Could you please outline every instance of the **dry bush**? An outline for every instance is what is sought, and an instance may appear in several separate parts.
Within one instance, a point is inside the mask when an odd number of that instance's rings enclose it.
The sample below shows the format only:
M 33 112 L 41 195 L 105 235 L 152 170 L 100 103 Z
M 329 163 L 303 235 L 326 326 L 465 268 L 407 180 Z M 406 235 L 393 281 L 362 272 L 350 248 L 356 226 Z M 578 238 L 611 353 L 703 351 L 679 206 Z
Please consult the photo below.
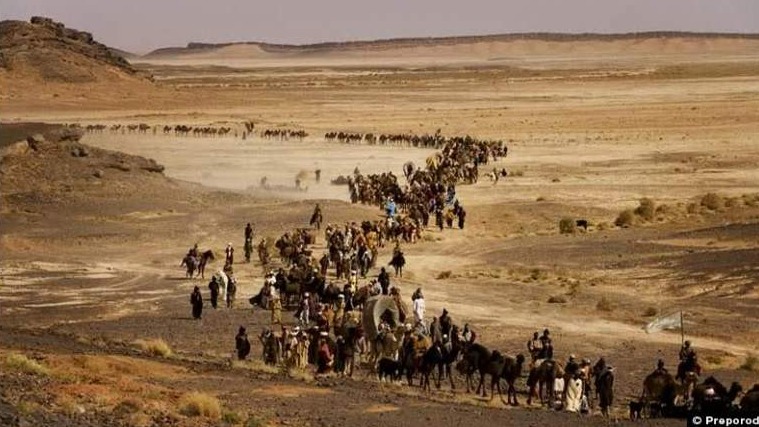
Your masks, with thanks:
M 539 269 L 532 269 L 530 273 L 529 277 L 532 281 L 536 281 L 544 279 L 547 277 L 547 274 Z
M 243 418 L 241 415 L 236 412 L 225 412 L 222 417 L 222 422 L 229 425 L 238 425 L 243 422 Z
M 639 205 L 634 211 L 635 214 L 640 217 L 647 221 L 652 221 L 655 217 L 656 209 L 656 205 L 654 201 L 648 198 L 644 198 L 640 200 Z
M 538 196 L 536 200 L 538 202 L 546 201 L 547 200 L 546 197 L 542 196 Z
M 750 354 L 746 356 L 746 357 L 743 363 L 739 367 L 739 369 L 749 371 L 755 371 L 759 370 L 759 360 L 754 354 Z
M 709 365 L 714 366 L 721 366 L 724 361 L 722 356 L 707 356 L 706 355 L 705 360 Z
M 657 315 L 658 314 L 658 310 L 654 307 L 647 307 L 644 312 L 644 317 L 652 317 Z
M 448 279 L 452 277 L 452 271 L 448 270 L 447 271 L 443 271 L 439 273 L 436 277 L 437 280 L 441 280 Z
M 559 230 L 561 234 L 572 234 L 576 232 L 576 223 L 574 219 L 567 217 L 563 217 L 559 222 Z
M 598 223 L 596 226 L 596 228 L 600 231 L 606 230 L 612 228 L 611 224 L 607 222 L 603 221 L 605 222 Z
M 24 355 L 16 353 L 12 353 L 7 356 L 3 364 L 3 367 L 8 370 L 30 374 L 45 376 L 49 374 L 49 369 L 36 361 L 29 358 Z
M 172 356 L 173 354 L 172 350 L 168 344 L 162 339 L 150 339 L 146 340 L 138 340 L 134 343 L 142 350 L 144 354 L 151 356 L 168 357 Z
M 740 197 L 746 206 L 753 207 L 757 206 L 759 203 L 759 194 L 745 194 Z
M 615 225 L 619 227 L 628 227 L 634 225 L 635 221 L 635 215 L 633 210 L 629 210 L 622 211 L 618 216 L 615 221 Z
M 742 199 L 737 197 L 730 197 L 725 199 L 725 207 L 728 208 L 733 208 L 740 207 L 742 204 Z
M 598 302 L 596 306 L 596 309 L 600 311 L 613 312 L 614 308 L 611 302 L 606 297 L 602 297 Z
M 245 423 L 245 427 L 263 427 L 267 425 L 267 423 L 262 419 L 256 416 L 250 416 Z
M 723 197 L 715 193 L 706 193 L 701 199 L 700 204 L 708 209 L 713 211 L 722 209 L 725 205 Z
M 511 173 L 512 176 L 519 177 L 523 177 L 524 175 L 524 171 L 520 169 Z
M 561 295 L 556 295 L 558 296 L 551 296 L 547 301 L 548 303 L 555 304 L 564 304 L 568 302 L 567 298 L 565 296 Z
M 699 205 L 695 203 L 691 202 L 690 204 L 689 202 L 686 208 L 686 212 L 689 214 L 697 214 L 699 211 Z
M 204 417 L 214 419 L 219 419 L 221 416 L 221 405 L 219 401 L 216 397 L 204 393 L 196 392 L 185 394 L 180 400 L 179 405 L 181 414 L 190 417 Z

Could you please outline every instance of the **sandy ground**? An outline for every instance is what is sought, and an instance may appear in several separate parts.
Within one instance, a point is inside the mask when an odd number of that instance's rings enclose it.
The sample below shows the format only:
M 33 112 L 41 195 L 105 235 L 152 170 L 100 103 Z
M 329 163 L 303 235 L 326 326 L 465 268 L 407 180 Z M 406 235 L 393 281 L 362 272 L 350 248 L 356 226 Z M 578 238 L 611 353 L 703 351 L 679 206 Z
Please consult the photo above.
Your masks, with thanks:
M 255 120 L 259 129 L 282 127 L 304 129 L 311 134 L 304 142 L 233 138 L 203 138 L 109 133 L 85 135 L 86 144 L 152 157 L 166 166 L 166 176 L 214 188 L 166 194 L 166 200 L 131 201 L 117 211 L 92 213 L 87 206 L 72 206 L 58 212 L 6 213 L 3 228 L 2 328 L 4 349 L 42 353 L 53 360 L 63 351 L 62 336 L 80 340 L 77 352 L 134 357 L 133 340 L 163 337 L 179 356 L 162 364 L 192 368 L 195 378 L 176 375 L 160 384 L 167 398 L 178 390 L 200 389 L 218 395 L 227 408 L 252 408 L 273 424 L 347 425 L 376 422 L 379 412 L 391 426 L 424 417 L 430 422 L 453 426 L 476 415 L 485 423 L 604 423 L 597 417 L 581 420 L 541 410 L 506 409 L 448 389 L 425 397 L 405 387 L 387 389 L 370 379 L 322 384 L 263 373 L 249 366 L 226 368 L 236 327 L 245 323 L 253 336 L 267 324 L 267 313 L 247 309 L 245 300 L 259 288 L 262 272 L 257 263 L 236 266 L 242 285 L 237 309 L 210 312 L 201 325 L 190 321 L 187 297 L 192 286 L 177 266 L 182 254 L 193 242 L 219 250 L 230 240 L 241 246 L 243 224 L 251 220 L 261 236 L 305 225 L 315 200 L 324 202 L 327 222 L 377 218 L 378 208 L 347 205 L 347 189 L 329 185 L 329 180 L 358 168 L 363 172 L 399 170 L 405 160 L 423 161 L 430 151 L 403 147 L 350 146 L 322 141 L 320 135 L 332 130 L 460 134 L 507 140 L 510 154 L 494 166 L 507 168 L 513 175 L 495 184 L 486 179 L 458 190 L 468 214 L 465 230 L 428 231 L 422 242 L 407 247 L 408 271 L 397 283 L 406 295 L 423 286 L 431 315 L 446 307 L 458 323 L 469 322 L 480 334 L 482 342 L 510 353 L 522 352 L 532 330 L 552 329 L 559 358 L 605 356 L 618 370 L 616 417 L 624 417 L 626 401 L 638 395 L 641 381 L 661 356 L 673 370 L 681 335 L 675 332 L 647 335 L 641 328 L 657 314 L 685 310 L 687 337 L 694 341 L 708 370 L 725 382 L 739 380 L 746 386 L 759 382 L 758 372 L 737 368 L 758 351 L 759 334 L 758 208 L 741 195 L 759 193 L 759 75 L 743 72 L 757 57 L 740 52 L 683 56 L 684 68 L 667 68 L 643 54 L 626 56 L 609 68 L 579 68 L 557 53 L 537 75 L 507 68 L 394 69 L 373 67 L 311 69 L 307 67 L 223 69 L 197 65 L 176 67 L 151 64 L 159 83 L 154 93 L 127 93 L 119 100 L 93 93 L 63 100 L 32 93 L 10 99 L 7 120 L 117 124 L 122 123 L 229 125 L 240 131 L 242 120 Z M 626 229 L 612 227 L 619 211 L 636 207 L 643 196 L 670 207 L 655 220 Z M 567 236 L 558 234 L 558 221 L 565 216 L 590 220 L 590 231 Z M 331 419 L 315 410 L 335 398 L 330 393 L 356 398 Z M 700 207 L 700 197 L 710 191 L 735 200 L 717 212 Z M 291 191 L 296 174 L 305 172 L 308 191 Z M 254 189 L 263 175 L 280 191 L 264 192 Z M 548 304 L 551 296 L 564 296 L 566 304 Z M 247 395 L 250 384 L 268 398 Z M 314 183 L 312 171 L 322 169 L 322 183 Z M 60 93 L 73 94 L 82 89 L 66 86 Z M 645 77 L 634 73 L 652 67 Z

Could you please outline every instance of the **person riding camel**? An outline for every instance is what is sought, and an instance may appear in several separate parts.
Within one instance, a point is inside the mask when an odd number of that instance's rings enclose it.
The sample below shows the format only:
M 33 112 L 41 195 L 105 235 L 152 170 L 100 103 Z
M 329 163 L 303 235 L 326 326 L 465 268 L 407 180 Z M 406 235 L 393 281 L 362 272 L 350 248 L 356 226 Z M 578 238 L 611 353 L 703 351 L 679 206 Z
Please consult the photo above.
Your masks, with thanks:
M 453 322 L 447 310 L 444 307 L 442 313 L 439 319 L 439 321 L 441 332 L 444 336 L 451 336 L 451 331 L 453 326 Z
M 657 368 L 653 371 L 652 375 L 668 375 L 668 371 L 665 367 L 665 362 L 661 359 L 659 359 L 657 363 Z
M 541 344 L 538 331 L 535 331 L 531 339 L 527 343 L 527 347 L 528 351 L 531 356 L 533 362 L 538 359 L 541 349 Z
M 413 306 L 412 310 L 414 315 L 415 326 L 421 326 L 426 332 L 426 325 L 424 325 L 425 303 L 421 288 L 417 288 L 417 289 L 412 296 L 412 302 Z
M 541 346 L 540 351 L 538 355 L 538 359 L 553 359 L 553 348 L 552 341 L 550 337 L 550 331 L 544 328 L 543 335 L 539 338 Z
M 473 344 L 475 341 L 477 337 L 476 333 L 470 328 L 468 323 L 465 323 L 462 333 L 462 337 L 465 343 L 469 345 Z

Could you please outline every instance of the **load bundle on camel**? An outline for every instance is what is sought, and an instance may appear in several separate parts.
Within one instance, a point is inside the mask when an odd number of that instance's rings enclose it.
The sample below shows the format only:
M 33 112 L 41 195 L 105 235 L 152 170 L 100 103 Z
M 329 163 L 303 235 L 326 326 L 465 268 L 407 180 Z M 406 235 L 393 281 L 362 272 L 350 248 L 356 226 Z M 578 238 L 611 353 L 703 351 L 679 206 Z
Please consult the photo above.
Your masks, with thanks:
M 394 329 L 400 325 L 400 314 L 395 301 L 392 297 L 381 295 L 377 295 L 367 299 L 362 314 L 362 323 L 364 327 L 367 338 L 372 340 L 377 337 L 380 324 L 384 322 Z

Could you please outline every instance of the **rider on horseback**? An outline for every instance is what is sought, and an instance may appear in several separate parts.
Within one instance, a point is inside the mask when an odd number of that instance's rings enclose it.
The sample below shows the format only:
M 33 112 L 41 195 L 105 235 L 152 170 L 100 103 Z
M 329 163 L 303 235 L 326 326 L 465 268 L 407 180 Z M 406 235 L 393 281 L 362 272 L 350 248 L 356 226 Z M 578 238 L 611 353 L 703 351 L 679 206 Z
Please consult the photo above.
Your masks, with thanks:
M 692 346 L 690 341 L 685 341 L 680 350 L 679 356 L 680 362 L 678 366 L 678 371 L 676 379 L 683 381 L 685 380 L 688 373 L 692 372 L 699 376 L 701 372 L 701 369 L 699 365 L 696 353 Z

